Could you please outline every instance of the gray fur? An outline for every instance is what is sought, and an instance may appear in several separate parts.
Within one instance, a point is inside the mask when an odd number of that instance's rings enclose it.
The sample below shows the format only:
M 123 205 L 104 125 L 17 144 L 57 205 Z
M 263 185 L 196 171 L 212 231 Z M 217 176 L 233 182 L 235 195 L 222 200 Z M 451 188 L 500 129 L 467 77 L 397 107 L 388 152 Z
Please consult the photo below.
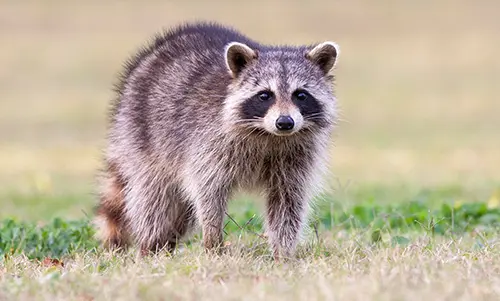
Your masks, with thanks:
M 196 23 L 177 27 L 157 37 L 150 46 L 142 50 L 129 62 L 117 88 L 117 99 L 112 107 L 107 149 L 105 155 L 107 166 L 105 173 L 106 186 L 102 190 L 97 215 L 103 241 L 108 244 L 125 245 L 129 238 L 144 250 L 157 250 L 165 246 L 172 247 L 198 223 L 202 227 L 204 248 L 210 250 L 222 245 L 223 221 L 228 201 L 237 189 L 258 189 L 266 195 L 267 201 L 266 229 L 270 245 L 275 255 L 289 256 L 293 253 L 304 225 L 311 198 L 316 191 L 327 162 L 327 148 L 336 119 L 336 100 L 333 94 L 333 77 L 331 73 L 337 54 L 329 49 L 311 50 L 316 46 L 264 46 L 233 30 L 216 24 Z M 262 89 L 270 89 L 276 98 L 264 117 L 241 120 L 241 106 Z M 315 99 L 319 113 L 304 117 L 290 98 L 294 90 L 304 86 Z M 294 115 L 298 123 L 296 132 L 284 135 L 274 132 L 274 118 L 283 112 Z M 231 61 L 234 53 L 227 50 L 231 42 L 241 43 L 252 50 L 242 70 L 230 68 L 241 61 Z

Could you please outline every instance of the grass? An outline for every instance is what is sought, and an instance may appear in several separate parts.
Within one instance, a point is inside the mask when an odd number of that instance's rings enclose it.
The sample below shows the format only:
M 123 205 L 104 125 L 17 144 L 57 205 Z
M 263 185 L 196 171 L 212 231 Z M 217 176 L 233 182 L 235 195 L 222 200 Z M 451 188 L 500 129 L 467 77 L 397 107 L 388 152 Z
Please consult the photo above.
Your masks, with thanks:
M 348 209 L 342 208 L 340 204 L 332 202 L 322 202 L 309 224 L 309 233 L 315 235 L 316 242 L 320 241 L 319 233 L 365 233 L 367 238 L 374 244 L 388 242 L 405 245 L 411 242 L 408 235 L 423 234 L 434 236 L 454 237 L 466 233 L 477 233 L 480 238 L 493 234 L 500 228 L 500 200 L 494 195 L 488 203 L 462 203 L 450 204 L 444 203 L 434 208 L 425 202 L 417 200 L 397 205 L 359 204 Z M 4 219 L 0 226 L 0 256 L 6 258 L 17 255 L 22 255 L 29 259 L 35 259 L 42 260 L 47 257 L 58 259 L 74 256 L 75 253 L 94 252 L 98 247 L 98 242 L 94 238 L 95 231 L 90 220 L 68 220 L 56 218 L 48 223 L 41 223 L 25 222 L 12 219 Z M 253 234 L 257 236 L 263 231 L 263 224 L 259 213 L 252 204 L 239 201 L 237 209 L 233 205 L 227 216 L 224 229 L 226 236 L 243 235 Z M 200 240 L 200 232 L 193 239 L 194 243 Z M 188 241 L 189 246 L 192 241 Z
M 197 244 L 186 247 L 172 258 L 164 254 L 140 260 L 135 253 L 117 255 L 104 252 L 79 252 L 62 261 L 38 262 L 21 255 L 7 258 L 2 267 L 1 291 L 4 297 L 19 300 L 110 300 L 231 300 L 240 299 L 263 300 L 334 300 L 338 299 L 361 300 L 420 300 L 424 298 L 463 300 L 494 300 L 498 299 L 499 267 L 498 259 L 499 254 L 498 239 L 483 236 L 484 242 L 478 245 L 476 236 L 468 235 L 457 238 L 437 238 L 419 235 L 410 238 L 410 242 L 405 244 L 382 243 L 374 244 L 365 238 L 364 233 L 351 232 L 341 235 L 324 237 L 320 244 L 301 248 L 297 258 L 286 263 L 277 264 L 273 262 L 260 242 L 250 237 L 230 237 L 232 243 L 228 252 L 220 257 L 207 256 Z
M 373 198 L 348 207 L 331 199 L 328 195 L 318 200 L 317 214 L 311 220 L 309 234 L 299 248 L 296 256 L 282 263 L 274 263 L 265 240 L 256 235 L 263 230 L 258 208 L 247 200 L 241 199 L 232 203 L 225 228 L 227 252 L 219 257 L 205 254 L 201 246 L 199 232 L 185 242 L 172 255 L 162 254 L 141 259 L 134 248 L 125 253 L 112 253 L 101 248 L 93 238 L 94 230 L 88 219 L 72 220 L 57 218 L 47 222 L 24 221 L 16 219 L 4 219 L 0 225 L 0 298 L 20 300 L 200 300 L 228 300 L 241 299 L 264 300 L 326 300 L 339 299 L 360 300 L 419 300 L 427 298 L 466 300 L 495 300 L 498 296 L 500 247 L 497 233 L 500 229 L 500 211 L 498 195 L 494 194 L 484 202 L 448 202 L 453 190 L 421 191 L 408 202 L 378 202 Z
M 500 147 L 499 133 L 500 85 L 498 1 L 487 0 L 478 5 L 466 0 L 376 2 L 365 0 L 338 2 L 262 1 L 250 2 L 212 1 L 210 5 L 196 1 L 172 2 L 160 1 L 116 3 L 78 2 L 48 1 L 14 1 L 2 3 L 0 11 L 0 145 L 0 300 L 422 300 L 498 300 L 500 295 L 499 227 Z M 105 115 L 115 77 L 123 60 L 160 27 L 198 18 L 218 20 L 233 25 L 265 43 L 306 43 L 333 38 L 341 47 L 336 87 L 342 115 L 330 168 L 335 173 L 319 202 L 307 236 L 296 257 L 285 263 L 273 263 L 264 241 L 253 233 L 262 231 L 262 202 L 242 195 L 231 203 L 225 229 L 229 251 L 221 257 L 207 256 L 200 247 L 199 232 L 171 257 L 165 254 L 139 260 L 134 249 L 125 254 L 112 254 L 98 247 L 89 222 L 95 202 L 94 174 L 100 166 L 100 154 L 105 142 Z

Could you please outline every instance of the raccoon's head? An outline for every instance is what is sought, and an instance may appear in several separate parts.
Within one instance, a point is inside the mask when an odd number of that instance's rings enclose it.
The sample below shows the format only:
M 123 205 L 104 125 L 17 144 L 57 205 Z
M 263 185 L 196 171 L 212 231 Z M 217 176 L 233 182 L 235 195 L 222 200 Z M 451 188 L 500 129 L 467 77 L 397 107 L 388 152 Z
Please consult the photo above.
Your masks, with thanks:
M 225 61 L 232 80 L 225 103 L 225 115 L 226 121 L 237 127 L 263 131 L 280 136 L 292 135 L 298 132 L 328 127 L 334 124 L 336 120 L 336 100 L 333 94 L 333 72 L 339 52 L 337 44 L 330 42 L 325 42 L 308 47 L 266 47 L 252 48 L 244 43 L 233 42 L 226 45 L 225 50 Z

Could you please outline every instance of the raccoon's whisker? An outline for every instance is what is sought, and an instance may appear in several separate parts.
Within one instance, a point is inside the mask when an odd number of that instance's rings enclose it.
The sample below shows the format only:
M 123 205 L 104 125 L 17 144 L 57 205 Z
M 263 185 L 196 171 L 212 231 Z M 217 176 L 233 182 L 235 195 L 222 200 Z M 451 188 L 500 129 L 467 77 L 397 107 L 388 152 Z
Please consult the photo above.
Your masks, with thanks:
M 319 120 L 323 120 L 326 118 L 319 116 L 317 117 L 309 118 L 305 118 L 306 121 Z
M 264 131 L 260 131 L 257 136 L 257 137 L 261 137 L 265 135 L 267 133 Z
M 244 123 L 239 123 L 238 126 L 252 128 L 257 126 L 259 124 L 257 123 L 251 123 L 248 122 Z
M 239 124 L 256 124 L 260 122 L 260 119 L 240 119 L 242 120 L 238 120 L 234 121 L 234 123 Z
M 251 122 L 255 122 L 260 120 L 264 118 L 253 118 L 251 119 L 241 119 L 234 121 L 237 122 L 247 122 L 245 121 Z
M 324 113 L 314 113 L 312 114 L 306 115 L 305 114 L 304 119 L 309 119 L 315 117 L 324 117 Z
M 243 140 L 245 140 L 252 134 L 256 131 L 257 131 L 258 128 L 256 127 L 252 127 L 251 131 L 246 135 L 243 137 Z
M 256 123 L 244 122 L 246 123 L 238 123 L 239 126 L 250 127 L 248 128 L 252 127 L 255 127 Z
M 258 119 L 241 119 L 234 122 L 240 126 L 251 129 L 256 128 L 258 128 L 258 126 L 260 123 L 260 119 L 264 119 L 262 118 Z
M 257 123 L 240 123 L 242 124 L 237 124 L 242 128 L 251 129 L 255 129 L 259 128 L 259 127 Z

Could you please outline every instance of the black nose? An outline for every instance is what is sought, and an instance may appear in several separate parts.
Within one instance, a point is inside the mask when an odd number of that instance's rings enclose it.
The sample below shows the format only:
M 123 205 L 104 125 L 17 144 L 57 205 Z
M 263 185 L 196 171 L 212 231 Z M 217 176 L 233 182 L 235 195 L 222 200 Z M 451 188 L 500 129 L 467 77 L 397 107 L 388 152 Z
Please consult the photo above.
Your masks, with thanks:
M 276 121 L 276 126 L 278 130 L 286 131 L 289 130 L 293 129 L 294 125 L 294 120 L 289 116 L 280 116 Z

